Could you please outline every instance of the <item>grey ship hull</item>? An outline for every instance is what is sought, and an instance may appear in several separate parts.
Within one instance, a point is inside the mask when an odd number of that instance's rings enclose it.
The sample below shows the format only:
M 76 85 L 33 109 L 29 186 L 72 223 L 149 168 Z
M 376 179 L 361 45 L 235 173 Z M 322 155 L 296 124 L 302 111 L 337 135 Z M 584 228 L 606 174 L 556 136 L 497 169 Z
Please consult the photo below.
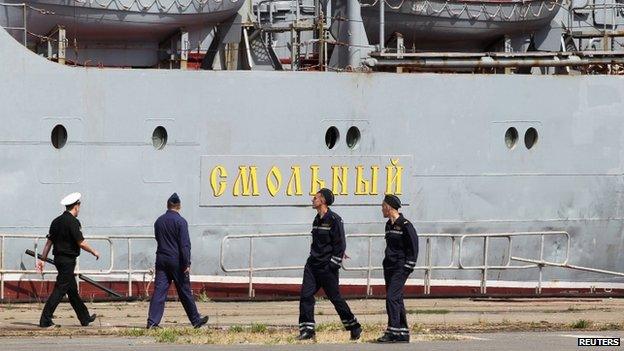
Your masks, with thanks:
M 60 213 L 59 199 L 66 193 L 79 190 L 85 196 L 80 217 L 86 236 L 151 235 L 153 222 L 163 211 L 166 198 L 174 191 L 180 194 L 191 232 L 193 281 L 210 284 L 244 284 L 245 276 L 225 273 L 220 269 L 219 243 L 226 234 L 308 232 L 314 212 L 309 206 L 309 181 L 303 181 L 302 195 L 288 198 L 284 194 L 289 167 L 321 165 L 323 179 L 332 182 L 326 168 L 335 163 L 353 168 L 378 162 L 382 171 L 395 158 L 405 169 L 403 184 L 404 213 L 420 232 L 472 233 L 562 230 L 571 233 L 571 264 L 623 272 L 623 122 L 621 115 L 624 87 L 621 76 L 418 75 L 237 71 L 204 71 L 89 69 L 60 66 L 34 55 L 0 30 L 0 104 L 5 125 L 0 130 L 1 180 L 0 195 L 5 206 L 0 215 L 0 232 L 45 235 L 51 219 Z M 338 196 L 335 209 L 344 219 L 347 233 L 383 233 L 383 221 L 379 207 L 383 194 L 356 197 L 351 181 L 348 195 Z M 576 291 L 587 288 L 622 289 L 622 278 L 557 268 L 544 268 L 544 285 Z M 258 266 L 303 264 L 308 252 L 306 239 L 258 241 L 254 260 Z M 268 194 L 264 172 L 259 177 L 258 196 L 232 196 L 238 165 L 255 164 L 265 172 L 274 163 L 283 169 L 284 184 L 276 198 Z M 537 270 L 490 271 L 490 286 L 535 289 Z M 478 293 L 479 271 L 435 271 L 434 285 L 467 287 Z M 32 268 L 32 260 L 22 254 L 24 248 L 32 247 L 32 240 L 6 240 L 4 269 Z M 531 126 L 539 131 L 539 142 L 529 151 L 520 141 L 511 151 L 505 146 L 504 131 L 513 125 L 522 135 Z M 154 242 L 134 242 L 132 260 L 135 269 L 149 269 L 154 263 Z M 257 280 L 269 284 L 298 284 L 300 271 L 256 272 Z M 247 266 L 247 242 L 229 245 L 225 260 L 229 267 Z M 362 242 L 348 241 L 349 265 L 364 265 L 367 256 Z M 68 144 L 58 151 L 50 144 L 50 131 L 59 123 L 68 130 Z M 161 151 L 152 147 L 151 133 L 158 124 L 168 129 L 168 143 Z M 7 274 L 7 296 L 25 289 L 15 281 L 38 280 L 33 275 Z M 214 165 L 223 165 L 229 176 L 217 172 L 216 189 L 222 179 L 228 192 L 215 198 L 211 178 Z M 350 126 L 359 126 L 362 139 L 354 150 L 344 145 L 344 136 Z M 324 133 L 332 124 L 342 133 L 335 149 L 327 150 Z M 344 284 L 362 285 L 367 275 L 359 272 L 342 273 Z M 537 257 L 535 246 L 517 241 L 513 249 L 525 257 Z M 102 269 L 112 262 L 81 258 L 81 269 Z M 434 262 L 444 261 L 450 250 L 442 245 L 432 247 Z M 124 267 L 128 255 L 123 245 L 117 248 L 114 265 Z M 490 262 L 504 262 L 506 254 L 493 243 Z M 553 243 L 547 245 L 547 256 L 555 261 L 563 248 Z M 373 260 L 381 261 L 383 242 L 376 242 Z M 479 245 L 474 245 L 474 256 L 464 260 L 479 263 Z M 423 284 L 420 271 L 409 284 Z M 267 103 L 282 95 L 278 105 Z M 372 277 L 380 283 L 379 271 Z

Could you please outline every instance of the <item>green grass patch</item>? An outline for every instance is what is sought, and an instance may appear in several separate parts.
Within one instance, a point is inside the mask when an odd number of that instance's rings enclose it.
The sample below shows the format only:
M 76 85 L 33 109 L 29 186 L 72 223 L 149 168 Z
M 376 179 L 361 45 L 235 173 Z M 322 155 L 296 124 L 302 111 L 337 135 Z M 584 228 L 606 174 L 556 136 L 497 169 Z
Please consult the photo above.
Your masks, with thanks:
M 409 309 L 411 310 L 406 310 L 407 314 L 447 314 L 451 312 L 450 310 L 444 309 Z
M 148 330 L 143 328 L 130 328 L 128 329 L 122 329 L 118 332 L 121 336 L 134 337 L 138 337 L 145 336 Z
M 581 319 L 571 324 L 571 327 L 574 329 L 585 329 L 589 327 L 590 327 L 591 323 L 592 322 L 584 319 Z
M 180 335 L 180 333 L 178 330 L 170 328 L 165 328 L 160 330 L 156 333 L 155 338 L 156 342 L 161 343 L 175 343 Z
M 196 299 L 196 301 L 201 302 L 203 303 L 210 302 L 210 298 L 208 296 L 205 291 L 201 291 L 197 296 Z
M 326 323 L 321 323 L 317 324 L 315 328 L 317 332 L 334 331 L 340 331 L 344 330 L 342 323 L 336 322 L 330 322 Z
M 228 328 L 229 333 L 230 332 L 235 333 L 239 333 L 243 332 L 244 329 L 243 328 L 241 325 L 233 325 Z
M 252 333 L 263 333 L 267 332 L 268 329 L 266 324 L 260 323 L 253 323 L 250 329 Z

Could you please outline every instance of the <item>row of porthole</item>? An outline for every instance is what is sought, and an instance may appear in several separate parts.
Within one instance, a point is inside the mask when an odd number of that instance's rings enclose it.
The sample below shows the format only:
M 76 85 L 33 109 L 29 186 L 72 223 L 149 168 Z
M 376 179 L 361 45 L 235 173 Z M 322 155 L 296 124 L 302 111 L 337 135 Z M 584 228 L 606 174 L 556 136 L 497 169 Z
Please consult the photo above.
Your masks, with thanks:
M 336 146 L 339 141 L 340 137 L 340 133 L 337 127 L 332 126 L 327 129 L 325 136 L 325 142 L 328 149 L 332 149 Z M 361 136 L 360 130 L 355 126 L 353 126 L 348 129 L 346 137 L 346 141 L 347 145 L 350 149 L 354 149 L 358 146 Z
M 506 130 L 505 136 L 505 143 L 508 149 L 514 149 L 517 143 L 519 135 L 518 131 L 515 127 L 511 127 Z M 527 149 L 532 149 L 536 144 L 538 140 L 538 133 L 536 129 L 531 127 L 525 131 L 524 138 L 524 144 Z
M 59 149 L 63 148 L 67 144 L 68 134 L 66 128 L 61 124 L 55 126 L 52 130 L 51 137 L 51 141 L 54 148 Z M 152 136 L 152 143 L 155 149 L 160 150 L 164 148 L 167 142 L 168 135 L 166 130 L 163 126 L 159 126 L 154 129 Z

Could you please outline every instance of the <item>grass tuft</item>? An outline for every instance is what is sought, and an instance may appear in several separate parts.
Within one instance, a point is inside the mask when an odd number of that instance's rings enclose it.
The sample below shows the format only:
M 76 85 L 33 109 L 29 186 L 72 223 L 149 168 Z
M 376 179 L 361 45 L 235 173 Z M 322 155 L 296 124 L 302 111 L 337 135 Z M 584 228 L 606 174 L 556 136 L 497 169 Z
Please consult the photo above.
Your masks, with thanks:
M 584 329 L 588 328 L 591 324 L 591 321 L 585 320 L 586 319 L 581 319 L 571 324 L 571 327 L 575 329 Z

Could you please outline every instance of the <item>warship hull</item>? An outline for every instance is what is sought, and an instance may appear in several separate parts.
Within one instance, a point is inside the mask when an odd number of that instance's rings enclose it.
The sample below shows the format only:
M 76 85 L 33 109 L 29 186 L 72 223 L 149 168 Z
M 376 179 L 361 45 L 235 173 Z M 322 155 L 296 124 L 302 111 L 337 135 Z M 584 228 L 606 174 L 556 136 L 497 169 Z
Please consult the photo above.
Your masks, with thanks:
M 346 295 L 383 294 L 381 271 L 353 270 L 357 267 L 381 266 L 384 245 L 382 236 L 385 223 L 379 207 L 385 192 L 399 194 L 406 205 L 401 210 L 421 234 L 419 266 L 454 266 L 444 270 L 417 270 L 408 282 L 408 295 L 577 294 L 622 296 L 623 277 L 549 265 L 518 269 L 507 267 L 526 264 L 509 256 L 619 272 L 624 271 L 623 248 L 624 181 L 623 177 L 624 123 L 619 112 L 623 109 L 624 79 L 616 76 L 459 75 L 426 74 L 230 71 L 132 70 L 67 67 L 50 62 L 29 51 L 0 30 L 0 104 L 4 123 L 0 131 L 0 195 L 5 209 L 0 214 L 3 299 L 31 299 L 48 293 L 54 274 L 33 275 L 33 259 L 23 253 L 26 248 L 41 249 L 51 220 L 63 211 L 58 201 L 67 193 L 78 191 L 84 195 L 80 218 L 84 234 L 104 255 L 97 263 L 86 254 L 80 257 L 80 270 L 93 273 L 123 293 L 135 296 L 149 292 L 154 261 L 153 221 L 164 211 L 167 196 L 176 191 L 182 199 L 182 215 L 188 220 L 192 243 L 192 279 L 194 289 L 215 297 L 247 297 L 250 274 L 235 268 L 255 267 L 252 280 L 256 297 L 296 295 L 309 248 L 309 233 L 315 212 L 310 206 L 310 194 L 324 184 L 338 193 L 334 209 L 343 217 L 347 234 L 347 269 L 340 276 Z M 478 235 L 504 233 L 485 242 Z M 65 128 L 65 135 L 51 135 L 57 126 Z M 85 286 L 82 293 L 105 296 Z M 256 235 L 251 248 L 249 238 L 234 235 Z M 357 128 L 357 138 L 348 130 Z M 334 126 L 338 134 L 327 133 Z

